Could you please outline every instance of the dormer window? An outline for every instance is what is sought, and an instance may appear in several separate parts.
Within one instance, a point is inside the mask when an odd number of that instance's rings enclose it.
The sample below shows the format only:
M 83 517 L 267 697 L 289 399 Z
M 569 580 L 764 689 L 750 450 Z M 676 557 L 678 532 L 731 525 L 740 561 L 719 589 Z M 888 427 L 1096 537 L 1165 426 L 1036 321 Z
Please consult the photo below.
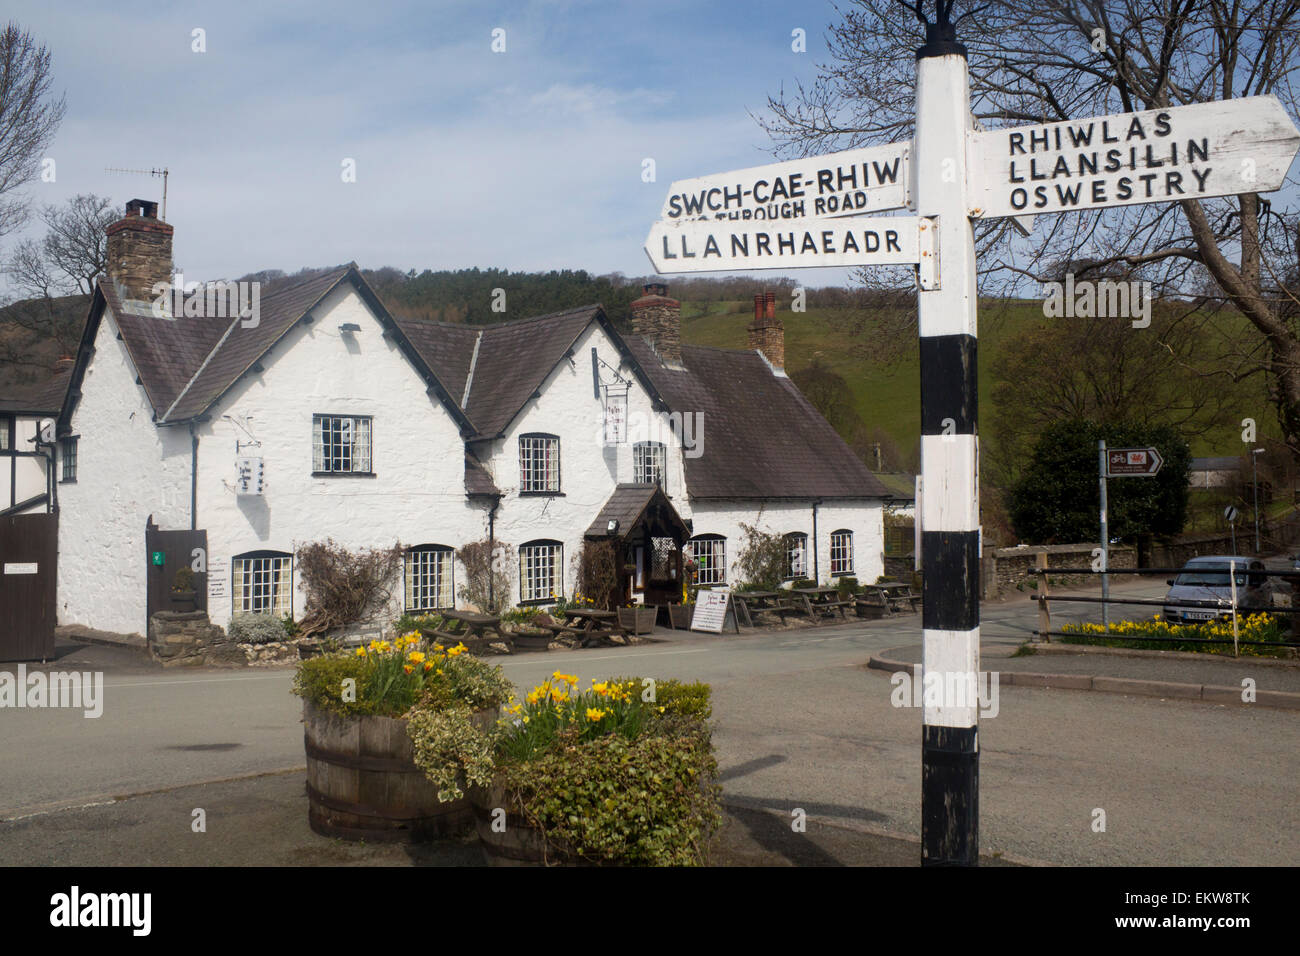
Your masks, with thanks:
M 556 494 L 560 492 L 560 455 L 559 438 L 553 435 L 539 434 L 530 434 L 519 437 L 520 468 L 520 494 Z

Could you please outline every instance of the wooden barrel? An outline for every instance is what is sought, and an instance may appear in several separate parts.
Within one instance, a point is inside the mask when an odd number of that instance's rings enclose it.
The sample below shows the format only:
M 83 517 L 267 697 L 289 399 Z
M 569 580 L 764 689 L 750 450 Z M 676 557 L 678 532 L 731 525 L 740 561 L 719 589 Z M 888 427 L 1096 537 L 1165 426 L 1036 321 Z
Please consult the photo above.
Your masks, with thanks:
M 488 788 L 475 788 L 470 794 L 474 820 L 486 863 L 490 866 L 567 866 L 584 865 L 584 861 L 577 861 L 560 847 L 547 847 L 541 832 L 511 810 L 512 801 L 505 790 L 499 786 Z
M 441 804 L 435 787 L 414 763 L 414 746 L 407 733 L 407 720 L 378 716 L 342 717 L 303 701 L 310 827 L 319 834 L 346 839 L 377 842 L 416 841 L 452 835 L 468 829 L 474 816 L 468 798 Z M 481 711 L 484 721 L 496 721 L 498 710 Z

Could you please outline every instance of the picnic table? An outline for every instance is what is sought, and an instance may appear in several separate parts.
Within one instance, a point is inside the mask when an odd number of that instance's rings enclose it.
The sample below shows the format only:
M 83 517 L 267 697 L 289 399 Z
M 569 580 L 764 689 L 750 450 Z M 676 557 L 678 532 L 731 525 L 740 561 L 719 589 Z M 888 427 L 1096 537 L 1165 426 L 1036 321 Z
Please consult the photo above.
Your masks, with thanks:
M 588 647 L 598 643 L 613 643 L 609 640 L 615 633 L 626 638 L 627 630 L 618 623 L 618 616 L 616 612 L 589 608 L 576 608 L 563 611 L 563 624 L 542 625 L 557 635 L 567 634 L 580 640 L 581 646 Z
M 915 612 L 923 597 L 914 593 L 909 583 L 898 581 L 887 581 L 862 586 L 863 594 L 873 599 L 869 601 L 859 601 L 860 604 L 884 609 L 884 613 L 889 614 L 905 611 Z
M 489 643 L 500 642 L 510 646 L 510 639 L 500 628 L 501 619 L 497 616 L 465 611 L 445 610 L 437 612 L 447 624 L 442 629 L 426 628 L 420 630 L 427 636 L 431 636 L 440 643 L 464 643 L 472 650 L 481 650 Z M 489 637 L 488 631 L 494 632 L 495 637 Z
M 732 600 L 738 615 L 743 618 L 746 626 L 753 626 L 752 613 L 767 612 L 779 614 L 783 625 L 785 621 L 785 617 L 792 609 L 787 600 L 786 592 L 756 590 L 754 591 L 733 592 Z
M 792 589 L 791 593 L 796 609 L 800 607 L 805 610 L 811 620 L 816 620 L 819 616 L 832 617 L 837 611 L 842 619 L 846 619 L 845 608 L 852 605 L 852 601 L 838 600 L 839 588 L 828 586 Z

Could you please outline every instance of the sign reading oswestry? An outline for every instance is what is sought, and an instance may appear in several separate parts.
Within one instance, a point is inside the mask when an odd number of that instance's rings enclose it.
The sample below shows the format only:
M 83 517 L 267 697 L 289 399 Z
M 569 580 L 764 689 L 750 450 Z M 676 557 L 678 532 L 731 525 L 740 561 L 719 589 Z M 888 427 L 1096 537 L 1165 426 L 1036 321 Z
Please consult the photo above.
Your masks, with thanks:
M 1300 134 L 1276 96 L 1259 96 L 1038 125 L 969 133 L 974 202 L 983 204 L 977 214 L 987 217 L 1076 210 L 1270 191 L 1280 188 L 1300 142 Z

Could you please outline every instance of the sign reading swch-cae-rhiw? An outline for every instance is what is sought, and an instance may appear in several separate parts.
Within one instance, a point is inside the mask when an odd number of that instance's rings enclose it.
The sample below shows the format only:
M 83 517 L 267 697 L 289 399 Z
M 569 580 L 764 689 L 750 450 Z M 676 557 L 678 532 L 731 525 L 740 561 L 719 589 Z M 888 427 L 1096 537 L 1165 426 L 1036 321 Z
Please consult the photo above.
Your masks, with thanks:
M 910 264 L 916 267 L 920 343 L 922 486 L 927 492 L 918 503 L 923 579 L 923 672 L 940 675 L 942 684 L 976 686 L 979 672 L 979 524 L 976 359 L 976 265 L 972 218 L 1011 217 L 1025 230 L 1032 215 L 1273 191 L 1281 186 L 1300 143 L 1300 132 L 1275 96 L 1258 96 L 992 131 L 982 129 L 971 114 L 967 56 L 949 19 L 952 3 L 939 0 L 937 23 L 925 19 L 921 1 L 912 8 L 926 25 L 926 44 L 918 50 L 914 140 L 675 182 L 644 247 L 658 273 Z M 972 703 L 926 697 L 922 719 L 921 838 L 923 864 L 975 865 L 978 859 L 978 710 Z M 1108 461 L 1111 475 L 1155 475 L 1161 464 L 1155 449 L 1118 449 Z M 867 218 L 864 214 L 904 207 L 909 214 Z

